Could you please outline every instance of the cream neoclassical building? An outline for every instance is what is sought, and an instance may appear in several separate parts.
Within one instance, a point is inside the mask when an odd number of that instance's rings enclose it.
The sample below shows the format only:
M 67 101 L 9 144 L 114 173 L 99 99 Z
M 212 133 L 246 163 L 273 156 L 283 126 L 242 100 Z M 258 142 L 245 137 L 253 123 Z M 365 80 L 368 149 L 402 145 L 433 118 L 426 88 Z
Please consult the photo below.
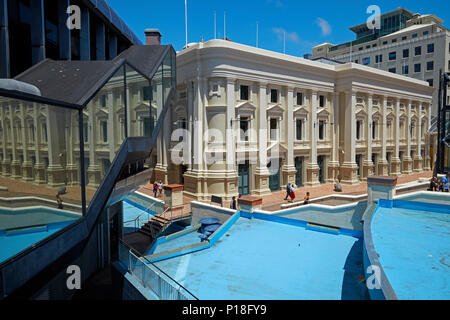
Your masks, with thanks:
M 238 194 L 263 195 L 282 188 L 288 182 L 298 185 L 313 186 L 339 179 L 345 184 L 357 184 L 372 174 L 398 176 L 430 169 L 430 157 L 427 145 L 433 89 L 426 82 L 355 64 L 329 65 L 221 40 L 214 40 L 204 43 L 193 44 L 177 54 L 177 100 L 166 120 L 164 131 L 159 140 L 156 176 L 169 183 L 184 183 L 186 193 L 201 199 L 208 199 L 213 195 L 229 198 Z M 177 128 L 186 128 L 188 133 L 174 134 Z

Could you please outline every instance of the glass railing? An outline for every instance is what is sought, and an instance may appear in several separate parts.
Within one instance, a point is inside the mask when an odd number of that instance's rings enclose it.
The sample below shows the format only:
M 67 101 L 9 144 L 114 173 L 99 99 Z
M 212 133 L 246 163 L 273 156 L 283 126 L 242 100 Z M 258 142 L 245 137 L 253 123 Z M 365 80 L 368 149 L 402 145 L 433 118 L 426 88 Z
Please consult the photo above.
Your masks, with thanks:
M 150 290 L 159 300 L 199 300 L 194 295 L 159 268 L 148 260 L 143 257 L 139 257 L 132 248 L 120 241 L 119 244 L 119 261 L 123 267 L 125 267 L 128 272 L 135 277 L 144 288 Z

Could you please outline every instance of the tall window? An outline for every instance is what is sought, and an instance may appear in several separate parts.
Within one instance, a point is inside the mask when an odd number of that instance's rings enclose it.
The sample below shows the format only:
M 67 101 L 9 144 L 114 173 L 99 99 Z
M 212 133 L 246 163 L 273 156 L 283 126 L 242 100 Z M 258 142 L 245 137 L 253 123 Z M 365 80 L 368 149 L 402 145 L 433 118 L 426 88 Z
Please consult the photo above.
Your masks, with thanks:
M 324 140 L 324 121 L 319 121 L 319 140 Z
M 356 124 L 356 139 L 359 140 L 361 139 L 361 121 L 357 121 Z
M 362 59 L 362 64 L 365 65 L 369 65 L 370 63 L 370 57 L 367 57 Z
M 88 124 L 87 122 L 83 122 L 83 130 L 84 142 L 87 143 L 89 141 L 88 136 Z
M 245 85 L 241 85 L 240 88 L 240 100 L 246 101 L 249 100 L 249 87 Z
M 302 134 L 303 130 L 303 121 L 301 119 L 297 119 L 296 122 L 296 140 L 299 141 L 303 140 Z
M 275 89 L 271 89 L 271 103 L 278 103 L 278 90 Z
M 31 123 L 29 125 L 29 133 L 30 141 L 33 142 L 35 141 L 35 136 L 34 125 L 35 124 Z
M 406 75 L 409 74 L 409 67 L 410 66 L 406 65 L 402 67 L 402 74 Z
M 152 90 L 151 86 L 147 86 L 143 87 L 143 100 L 146 101 L 151 101 L 152 99 Z
M 432 61 L 428 61 L 427 64 L 427 71 L 431 71 L 434 70 L 434 62 Z
M 380 55 L 376 55 L 376 63 L 381 63 L 383 61 L 382 57 L 383 57 L 381 53 Z
M 46 123 L 44 121 L 42 124 L 42 134 L 43 140 L 44 142 L 48 142 L 47 129 Z
M 427 49 L 427 53 L 433 53 L 434 51 L 434 43 L 430 44 L 428 44 Z
M 104 139 L 102 139 L 104 143 L 108 142 L 108 130 L 107 123 L 108 122 L 104 121 L 102 123 L 101 121 L 102 134 L 102 138 Z
M 377 123 L 378 122 L 374 121 L 372 123 L 372 138 L 373 140 L 377 139 Z
M 249 141 L 248 137 L 249 119 L 248 117 L 241 117 L 240 120 L 240 141 L 245 142 Z
M 320 95 L 319 98 L 319 107 L 323 108 L 324 106 L 325 108 L 325 97 L 322 95 Z
M 100 99 L 100 106 L 103 108 L 107 107 L 106 106 L 106 95 L 101 95 L 99 101 Z
M 272 141 L 276 141 L 277 139 L 277 133 L 278 125 L 277 127 L 278 122 L 277 119 L 273 118 L 271 118 L 270 121 L 270 140 Z
M 303 94 L 300 92 L 298 92 L 297 95 L 297 105 L 303 105 Z

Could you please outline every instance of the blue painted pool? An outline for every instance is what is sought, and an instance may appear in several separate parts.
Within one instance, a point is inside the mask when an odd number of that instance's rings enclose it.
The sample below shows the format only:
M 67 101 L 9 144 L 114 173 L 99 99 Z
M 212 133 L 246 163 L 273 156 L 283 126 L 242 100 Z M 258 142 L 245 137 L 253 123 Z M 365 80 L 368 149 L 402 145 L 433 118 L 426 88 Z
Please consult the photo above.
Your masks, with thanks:
M 379 256 L 379 260 L 394 291 L 399 299 L 442 299 L 446 300 L 450 299 L 450 205 L 444 205 L 396 200 L 395 202 L 381 201 L 373 216 L 372 225 L 372 234 L 374 247 Z
M 327 233 L 309 230 L 304 227 L 256 219 L 240 217 L 211 248 L 157 262 L 156 265 L 166 272 L 200 299 L 225 300 L 241 299 L 246 300 L 260 299 L 269 300 L 279 299 L 292 300 L 324 299 L 329 300 L 352 299 L 369 299 L 363 280 L 362 239 L 348 235 Z M 171 242 L 163 243 L 163 249 L 170 249 L 178 247 L 183 244 L 183 236 Z M 186 243 L 199 240 L 196 232 L 185 235 Z

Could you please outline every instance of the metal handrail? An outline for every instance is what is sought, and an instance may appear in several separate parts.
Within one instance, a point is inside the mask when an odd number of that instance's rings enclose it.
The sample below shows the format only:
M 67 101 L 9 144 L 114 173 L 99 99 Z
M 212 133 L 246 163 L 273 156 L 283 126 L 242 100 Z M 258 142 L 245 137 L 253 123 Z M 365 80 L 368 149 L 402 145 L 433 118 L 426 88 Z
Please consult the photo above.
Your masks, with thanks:
M 182 293 L 181 293 L 180 289 L 181 289 L 187 293 L 191 298 L 195 300 L 199 300 L 197 297 L 182 285 L 170 276 L 149 260 L 146 257 L 140 256 L 139 252 L 124 242 L 120 239 L 119 238 L 120 245 L 121 243 L 124 247 L 128 249 L 130 254 L 134 255 L 139 260 L 145 264 L 143 265 L 150 265 L 163 275 L 168 279 L 176 285 L 174 286 L 172 285 L 166 281 L 168 285 L 174 288 L 178 293 L 179 294 L 183 296 L 184 298 L 189 299 L 189 297 Z M 158 287 L 161 288 L 161 280 L 164 280 L 161 276 L 157 274 L 159 279 L 158 283 Z M 130 273 L 133 271 L 129 269 L 131 268 L 131 263 L 128 268 Z M 178 289 L 174 287 L 177 285 Z M 161 292 L 160 290 L 157 291 Z M 148 266 L 147 267 L 150 269 Z

